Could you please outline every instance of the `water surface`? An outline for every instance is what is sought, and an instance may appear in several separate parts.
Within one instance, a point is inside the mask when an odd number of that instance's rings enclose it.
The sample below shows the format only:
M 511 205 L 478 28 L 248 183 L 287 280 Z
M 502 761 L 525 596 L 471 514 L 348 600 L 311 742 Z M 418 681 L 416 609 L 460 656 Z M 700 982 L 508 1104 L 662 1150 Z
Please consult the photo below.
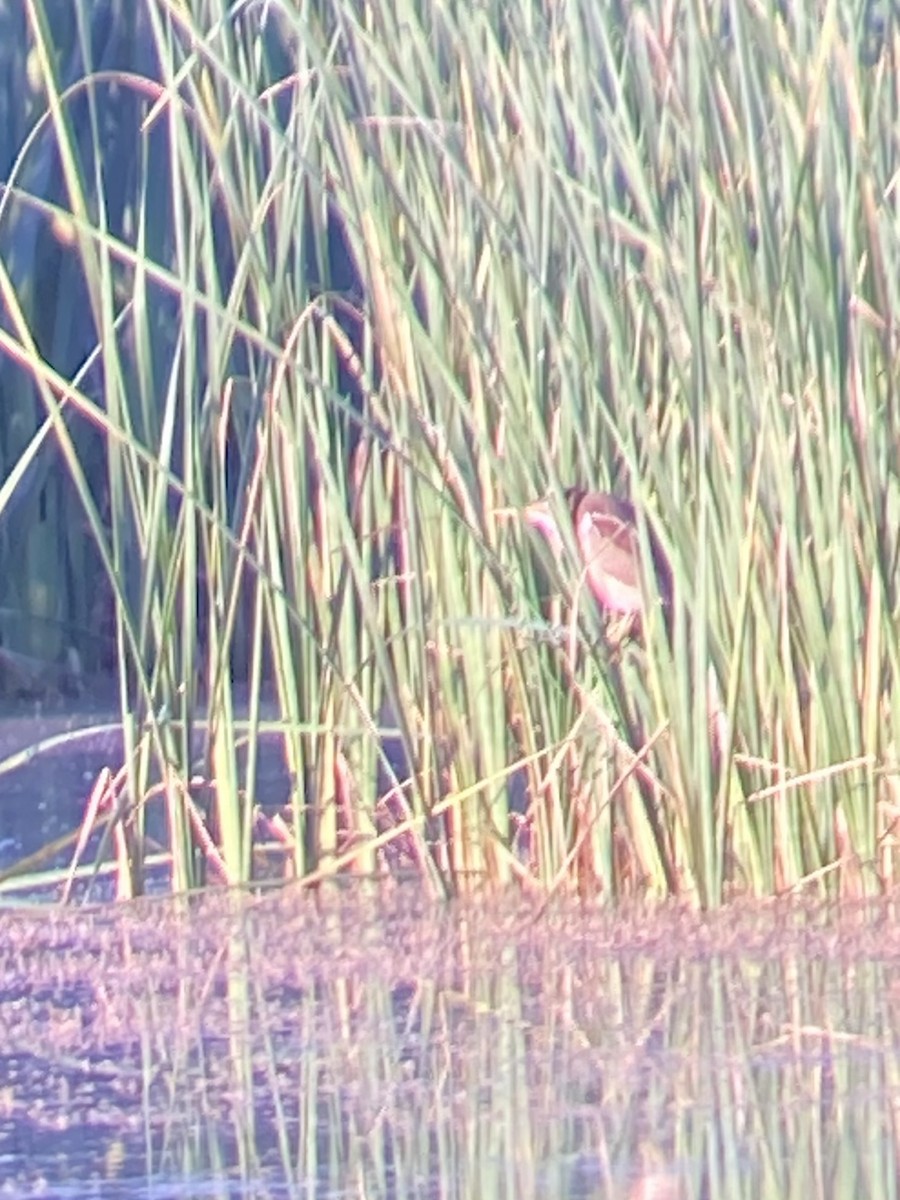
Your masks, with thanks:
M 895 1019 L 900 942 L 897 898 L 832 907 L 798 901 L 736 907 L 706 918 L 677 907 L 621 915 L 558 901 L 543 912 L 519 901 L 482 900 L 435 910 L 410 889 L 333 889 L 312 894 L 296 888 L 266 897 L 214 896 L 192 902 L 154 900 L 93 910 L 0 911 L 0 1175 L 11 1195 L 188 1196 L 545 1197 L 892 1196 L 898 1176 L 893 1116 L 900 1091 L 900 1037 Z

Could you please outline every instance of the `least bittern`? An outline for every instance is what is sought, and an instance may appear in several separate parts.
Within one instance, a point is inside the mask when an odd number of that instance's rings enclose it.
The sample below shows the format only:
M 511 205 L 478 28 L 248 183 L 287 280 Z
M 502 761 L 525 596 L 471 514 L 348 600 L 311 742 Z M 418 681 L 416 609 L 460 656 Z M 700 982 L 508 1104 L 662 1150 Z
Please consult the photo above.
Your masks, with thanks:
M 570 513 L 577 546 L 585 568 L 585 579 L 600 606 L 607 612 L 634 616 L 643 613 L 645 592 L 642 587 L 642 558 L 636 510 L 630 502 L 609 494 L 571 486 L 563 494 Z M 523 511 L 526 522 L 544 535 L 557 557 L 561 555 L 564 540 L 550 500 L 543 500 L 530 505 Z M 664 551 L 653 531 L 648 528 L 648 540 L 658 596 L 665 606 L 670 606 L 672 595 L 671 570 Z

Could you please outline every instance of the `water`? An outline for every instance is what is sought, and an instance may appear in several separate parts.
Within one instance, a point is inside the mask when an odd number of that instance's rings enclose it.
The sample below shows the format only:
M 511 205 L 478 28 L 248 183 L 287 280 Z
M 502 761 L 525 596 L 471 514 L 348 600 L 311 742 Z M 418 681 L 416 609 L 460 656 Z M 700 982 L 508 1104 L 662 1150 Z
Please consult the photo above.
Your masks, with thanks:
M 895 1195 L 897 1156 L 890 1118 L 900 1091 L 900 1042 L 893 1017 L 900 938 L 894 898 L 831 909 L 803 902 L 737 906 L 704 920 L 680 907 L 618 915 L 560 902 L 535 920 L 536 908 L 511 900 L 426 908 L 414 890 L 352 887 L 309 894 L 295 888 L 264 899 L 221 894 L 190 902 L 151 900 L 117 908 L 0 914 L 0 1175 L 10 1195 L 385 1197 L 600 1197 Z

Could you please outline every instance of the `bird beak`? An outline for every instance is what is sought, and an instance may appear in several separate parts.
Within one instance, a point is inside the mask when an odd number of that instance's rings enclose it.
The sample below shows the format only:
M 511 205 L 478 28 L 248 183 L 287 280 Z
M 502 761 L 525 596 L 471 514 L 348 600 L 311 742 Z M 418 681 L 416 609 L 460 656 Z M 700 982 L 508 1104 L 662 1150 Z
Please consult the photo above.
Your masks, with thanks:
M 508 506 L 510 507 L 492 508 L 491 515 L 495 518 L 505 520 L 514 518 L 521 520 L 545 533 L 550 524 L 556 525 L 551 513 L 549 502 L 544 500 L 532 503 L 523 508 Z
M 556 524 L 551 511 L 549 501 L 545 499 L 527 505 L 522 514 L 526 523 L 546 534 L 547 529 L 552 524 L 555 528 Z
M 521 521 L 540 532 L 548 541 L 555 552 L 561 553 L 562 547 L 562 540 L 559 534 L 557 523 L 553 515 L 549 500 L 541 500 L 527 505 L 524 509 L 515 507 L 494 508 L 491 513 L 495 518 L 505 520 L 513 518 Z
M 550 500 L 541 500 L 528 505 L 524 510 L 522 515 L 525 522 L 544 536 L 556 556 L 561 556 L 563 548 L 563 542 L 560 532 L 558 523 L 553 513 Z

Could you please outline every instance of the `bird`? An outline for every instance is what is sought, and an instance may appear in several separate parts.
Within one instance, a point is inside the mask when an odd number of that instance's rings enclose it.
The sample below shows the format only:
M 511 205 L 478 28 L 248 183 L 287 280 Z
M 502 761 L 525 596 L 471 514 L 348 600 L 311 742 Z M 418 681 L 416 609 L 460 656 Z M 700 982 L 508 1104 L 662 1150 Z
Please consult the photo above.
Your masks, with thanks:
M 642 585 L 642 558 L 636 509 L 631 502 L 620 497 L 575 486 L 564 490 L 563 497 L 571 517 L 577 548 L 584 565 L 585 579 L 600 607 L 608 613 L 636 617 L 644 612 L 645 595 Z M 556 557 L 561 557 L 564 540 L 550 500 L 546 499 L 529 504 L 524 510 L 524 521 L 544 536 Z M 667 609 L 672 601 L 672 576 L 669 562 L 656 535 L 648 527 L 648 537 L 658 596 Z

